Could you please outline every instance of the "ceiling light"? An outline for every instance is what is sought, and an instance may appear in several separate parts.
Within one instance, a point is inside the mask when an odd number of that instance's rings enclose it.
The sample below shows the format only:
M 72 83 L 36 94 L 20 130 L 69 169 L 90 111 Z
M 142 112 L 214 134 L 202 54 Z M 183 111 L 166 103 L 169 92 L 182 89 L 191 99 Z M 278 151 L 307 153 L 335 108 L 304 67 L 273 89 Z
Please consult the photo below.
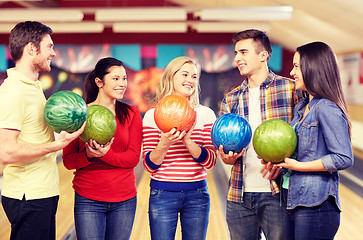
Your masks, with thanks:
M 239 21 L 243 20 L 250 21 L 278 20 L 287 20 L 291 18 L 292 10 L 293 12 L 293 7 L 289 6 L 280 6 L 276 7 L 255 7 L 233 8 L 217 8 L 203 9 L 196 12 L 195 15 L 200 17 L 201 20 L 222 21 Z
M 173 32 L 175 33 L 180 32 L 187 32 L 188 28 L 187 24 L 186 23 L 166 22 L 145 22 L 141 23 L 135 22 L 130 22 L 126 23 L 114 23 L 113 26 L 113 31 L 118 33 L 123 32 L 127 33 L 146 32 L 150 33 Z
M 156 21 L 171 20 L 178 21 L 178 20 L 182 21 L 187 19 L 187 13 L 185 9 L 179 8 L 120 8 L 118 9 L 115 8 L 111 9 L 101 9 L 96 11 L 95 16 L 96 21 L 142 21 L 149 20 Z
M 43 1 L 41 0 L 0 0 L 0 2 L 23 2 L 32 1 L 36 2 L 39 1 Z
M 258 29 L 262 31 L 268 31 L 269 29 L 269 24 L 266 22 L 198 22 L 192 24 L 192 28 L 196 30 L 197 32 L 202 33 L 236 33 L 242 31 L 246 29 Z
M 89 22 L 83 22 L 81 23 L 44 23 L 47 25 L 52 28 L 53 32 L 56 33 L 98 33 L 103 32 L 105 26 L 101 23 Z
M 75 21 L 82 21 L 84 16 L 81 10 L 67 10 L 45 9 L 29 9 L 15 10 L 8 9 L 4 10 L 0 10 L 0 22 L 9 22 L 32 21 L 43 21 L 54 22 Z
M 104 25 L 100 23 L 88 22 L 78 23 L 80 22 L 74 23 L 50 23 L 44 22 L 47 26 L 51 27 L 53 31 L 53 33 L 99 33 L 103 31 L 104 29 Z M 5 33 L 9 34 L 11 30 L 16 24 L 16 23 L 10 24 L 12 23 L 0 23 L 0 33 Z
M 11 30 L 16 24 L 15 22 L 14 24 L 8 23 L 0 23 L 0 33 L 5 33 L 9 34 Z

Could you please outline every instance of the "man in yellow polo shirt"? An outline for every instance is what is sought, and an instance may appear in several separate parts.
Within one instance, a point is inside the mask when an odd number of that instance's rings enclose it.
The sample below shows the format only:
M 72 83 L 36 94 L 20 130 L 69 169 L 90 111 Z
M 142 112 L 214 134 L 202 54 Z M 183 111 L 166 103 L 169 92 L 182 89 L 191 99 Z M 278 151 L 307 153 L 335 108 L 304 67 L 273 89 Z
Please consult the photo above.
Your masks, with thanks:
M 7 70 L 7 78 L 0 87 L 0 162 L 6 166 L 3 173 L 4 179 L 1 192 L 4 210 L 11 224 L 11 239 L 55 239 L 55 217 L 59 196 L 59 180 L 56 159 L 56 152 L 62 149 L 81 134 L 85 126 L 73 133 L 61 132 L 55 141 L 53 131 L 47 126 L 43 117 L 43 111 L 46 100 L 38 78 L 40 72 L 49 72 L 51 68 L 50 63 L 52 58 L 56 55 L 53 48 L 54 44 L 51 38 L 52 30 L 41 23 L 32 21 L 25 21 L 17 24 L 11 31 L 9 39 L 9 45 L 10 53 L 15 63 L 15 67 Z

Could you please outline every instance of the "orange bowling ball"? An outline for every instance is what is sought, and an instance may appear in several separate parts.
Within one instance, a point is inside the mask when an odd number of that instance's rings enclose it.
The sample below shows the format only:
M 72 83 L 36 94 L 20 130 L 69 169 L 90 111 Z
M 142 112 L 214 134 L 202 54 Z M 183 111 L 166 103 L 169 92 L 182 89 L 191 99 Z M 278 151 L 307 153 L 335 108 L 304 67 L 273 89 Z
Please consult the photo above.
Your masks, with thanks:
M 155 122 L 159 129 L 163 132 L 168 132 L 175 127 L 177 131 L 188 131 L 192 126 L 196 118 L 196 113 L 194 109 L 186 98 L 178 95 L 168 95 L 161 99 L 157 104 L 155 108 L 154 117 Z

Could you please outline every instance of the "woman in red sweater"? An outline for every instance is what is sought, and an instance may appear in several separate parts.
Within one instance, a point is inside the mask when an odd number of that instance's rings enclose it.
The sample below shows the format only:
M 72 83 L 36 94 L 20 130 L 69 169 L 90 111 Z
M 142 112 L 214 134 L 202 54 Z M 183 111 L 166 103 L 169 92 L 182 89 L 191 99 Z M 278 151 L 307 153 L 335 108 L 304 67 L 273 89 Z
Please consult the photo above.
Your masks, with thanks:
M 74 211 L 77 240 L 88 239 L 130 239 L 136 208 L 136 182 L 134 170 L 139 161 L 140 157 L 142 138 L 142 120 L 139 110 L 134 107 L 120 101 L 123 97 L 127 87 L 127 75 L 122 62 L 114 58 L 107 57 L 100 60 L 96 65 L 94 70 L 87 76 L 85 84 L 85 97 L 87 105 L 102 105 L 112 111 L 116 117 L 117 129 L 114 137 L 108 144 L 102 145 L 91 139 L 88 143 L 82 142 L 79 138 L 74 141 L 63 150 L 63 163 L 67 169 L 75 169 L 73 183 L 73 187 L 75 191 L 75 204 Z

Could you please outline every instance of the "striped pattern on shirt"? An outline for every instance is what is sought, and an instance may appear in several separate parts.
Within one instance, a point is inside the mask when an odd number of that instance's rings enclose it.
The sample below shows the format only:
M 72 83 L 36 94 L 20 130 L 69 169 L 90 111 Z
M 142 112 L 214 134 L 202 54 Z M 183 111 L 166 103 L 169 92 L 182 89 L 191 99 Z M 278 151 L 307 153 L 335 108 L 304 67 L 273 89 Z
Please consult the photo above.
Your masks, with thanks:
M 181 141 L 174 144 L 170 147 L 160 167 L 156 169 L 150 167 L 145 160 L 146 154 L 154 150 L 158 143 L 161 137 L 161 132 L 157 127 L 154 120 L 154 109 L 151 109 L 145 113 L 143 120 L 143 162 L 146 170 L 151 173 L 151 179 L 168 182 L 194 182 L 206 179 L 207 170 L 215 166 L 217 157 L 216 152 L 211 140 L 211 128 L 216 118 L 215 114 L 210 108 L 200 105 L 195 108 L 197 115 L 197 121 L 190 138 L 197 144 L 208 152 L 205 160 L 200 163 L 195 160 Z

